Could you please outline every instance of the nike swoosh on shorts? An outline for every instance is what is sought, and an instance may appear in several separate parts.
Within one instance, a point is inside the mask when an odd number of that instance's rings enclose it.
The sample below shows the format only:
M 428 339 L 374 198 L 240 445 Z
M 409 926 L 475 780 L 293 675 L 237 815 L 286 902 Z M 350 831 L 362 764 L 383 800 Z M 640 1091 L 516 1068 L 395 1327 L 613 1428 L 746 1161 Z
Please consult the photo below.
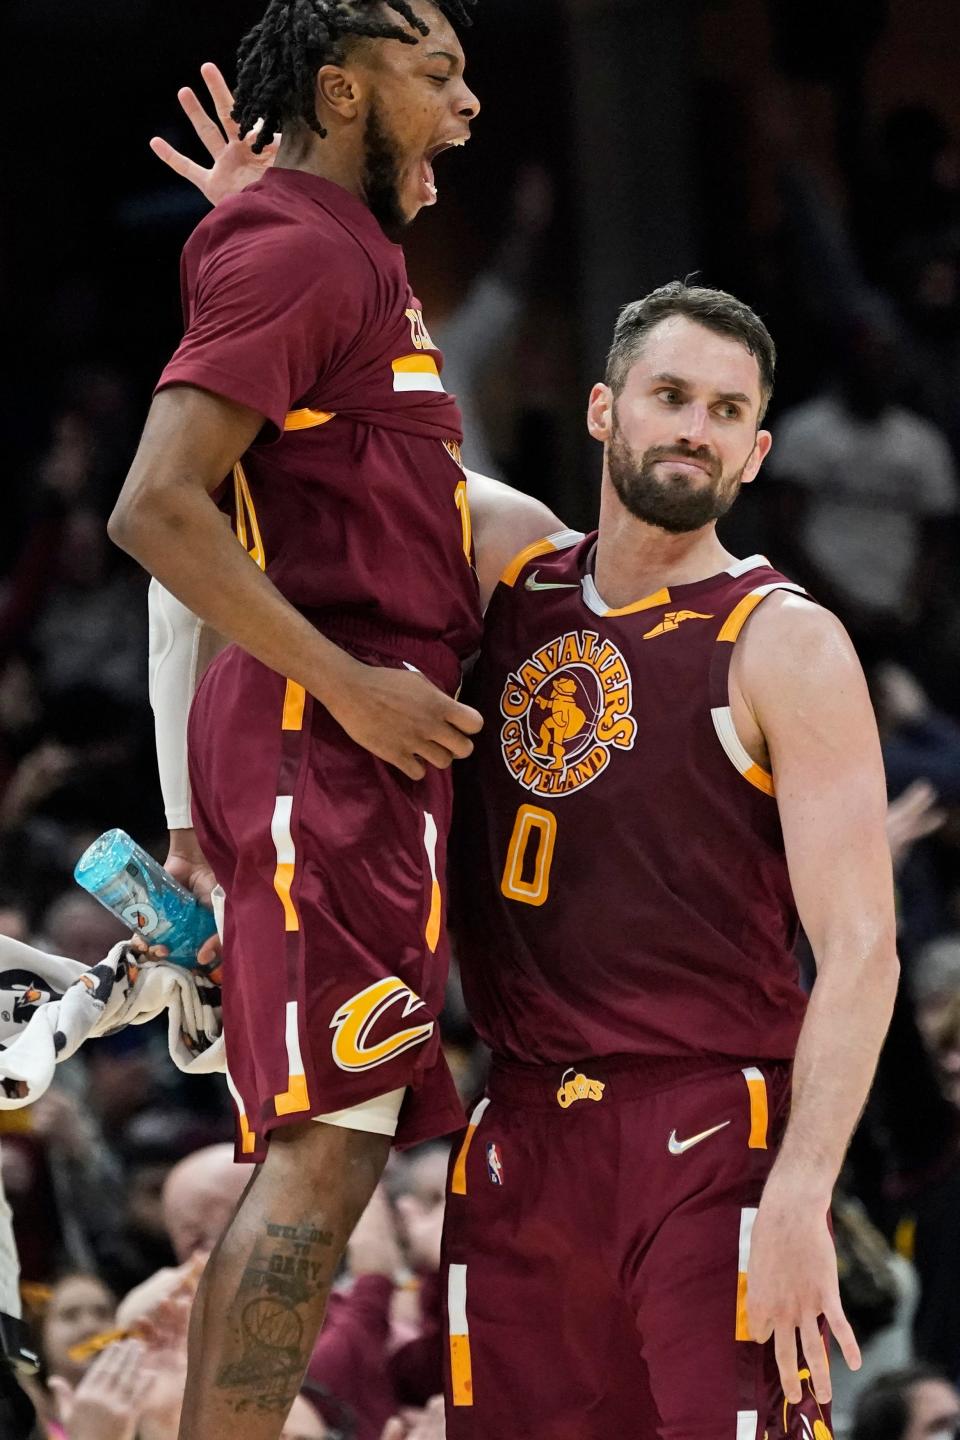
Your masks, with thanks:
M 701 1142 L 724 1128 L 731 1123 L 729 1120 L 682 1141 L 677 1139 L 676 1130 L 672 1131 L 667 1143 L 668 1153 L 679 1155 L 684 1153 Z

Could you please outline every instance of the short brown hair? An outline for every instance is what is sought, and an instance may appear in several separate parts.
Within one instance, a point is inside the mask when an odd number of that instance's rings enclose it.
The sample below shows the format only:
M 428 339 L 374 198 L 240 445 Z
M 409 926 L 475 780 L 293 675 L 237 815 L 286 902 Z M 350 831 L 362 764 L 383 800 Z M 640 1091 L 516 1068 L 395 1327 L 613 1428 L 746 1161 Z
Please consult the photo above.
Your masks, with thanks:
M 761 403 L 759 419 L 763 418 L 773 393 L 776 364 L 776 347 L 764 323 L 750 307 L 726 292 L 674 281 L 655 290 L 642 299 L 627 305 L 620 311 L 607 363 L 606 382 L 617 397 L 623 391 L 630 370 L 638 357 L 645 339 L 655 326 L 672 316 L 681 315 L 716 333 L 740 342 L 757 361 L 760 373 Z

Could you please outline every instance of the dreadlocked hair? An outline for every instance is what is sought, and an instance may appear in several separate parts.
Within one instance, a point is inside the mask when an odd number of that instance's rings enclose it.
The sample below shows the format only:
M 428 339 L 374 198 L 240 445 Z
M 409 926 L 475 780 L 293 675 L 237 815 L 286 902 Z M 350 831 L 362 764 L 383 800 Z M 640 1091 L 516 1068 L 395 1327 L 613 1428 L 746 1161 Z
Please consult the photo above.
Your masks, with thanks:
M 241 42 L 238 55 L 238 75 L 233 119 L 239 124 L 241 138 L 258 130 L 252 149 L 259 154 L 283 126 L 292 121 L 302 122 L 323 139 L 327 132 L 316 116 L 315 85 L 317 72 L 323 65 L 343 63 L 349 42 L 356 38 L 393 39 L 411 46 L 430 33 L 428 25 L 415 14 L 408 0 L 271 0 L 263 19 Z M 476 0 L 431 0 L 438 10 L 454 25 L 469 26 Z M 392 22 L 383 12 L 393 11 L 406 25 Z

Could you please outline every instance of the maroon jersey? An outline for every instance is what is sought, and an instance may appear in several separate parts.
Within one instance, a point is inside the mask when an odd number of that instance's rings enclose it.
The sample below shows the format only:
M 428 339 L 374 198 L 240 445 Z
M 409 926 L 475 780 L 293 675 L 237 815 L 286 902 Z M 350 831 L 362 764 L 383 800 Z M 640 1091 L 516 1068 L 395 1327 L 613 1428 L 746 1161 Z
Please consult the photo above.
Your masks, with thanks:
M 185 383 L 211 391 L 263 414 L 265 427 L 228 484 L 222 504 L 231 514 L 238 537 L 284 595 L 334 638 L 372 642 L 396 632 L 465 656 L 477 648 L 480 620 L 463 471 L 459 468 L 460 414 L 440 379 L 442 363 L 409 286 L 402 249 L 388 241 L 367 207 L 340 187 L 311 173 L 273 169 L 257 184 L 222 204 L 200 224 L 185 248 L 181 273 L 187 333 L 157 387 Z
M 793 953 L 797 924 L 771 776 L 750 761 L 734 730 L 726 689 L 733 646 L 751 610 L 773 589 L 797 589 L 756 556 L 703 581 L 666 589 L 617 611 L 605 606 L 589 571 L 595 538 L 565 532 L 526 550 L 507 571 L 492 600 L 471 697 L 487 718 L 464 789 L 458 839 L 458 946 L 468 1007 L 482 1038 L 496 1053 L 521 1062 L 564 1062 L 580 1057 L 611 1055 L 787 1058 L 794 1052 L 805 1005 Z

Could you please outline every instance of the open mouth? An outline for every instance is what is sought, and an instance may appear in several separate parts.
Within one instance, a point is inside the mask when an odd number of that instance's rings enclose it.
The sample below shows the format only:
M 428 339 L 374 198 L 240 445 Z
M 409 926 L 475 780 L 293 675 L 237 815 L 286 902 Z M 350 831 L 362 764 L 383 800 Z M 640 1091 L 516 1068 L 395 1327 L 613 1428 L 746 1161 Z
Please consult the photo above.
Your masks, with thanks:
M 420 165 L 420 177 L 426 198 L 423 203 L 428 204 L 436 203 L 437 195 L 437 189 L 435 181 L 434 163 L 440 155 L 452 148 L 461 148 L 466 144 L 469 137 L 465 135 L 440 142 L 425 152 Z

